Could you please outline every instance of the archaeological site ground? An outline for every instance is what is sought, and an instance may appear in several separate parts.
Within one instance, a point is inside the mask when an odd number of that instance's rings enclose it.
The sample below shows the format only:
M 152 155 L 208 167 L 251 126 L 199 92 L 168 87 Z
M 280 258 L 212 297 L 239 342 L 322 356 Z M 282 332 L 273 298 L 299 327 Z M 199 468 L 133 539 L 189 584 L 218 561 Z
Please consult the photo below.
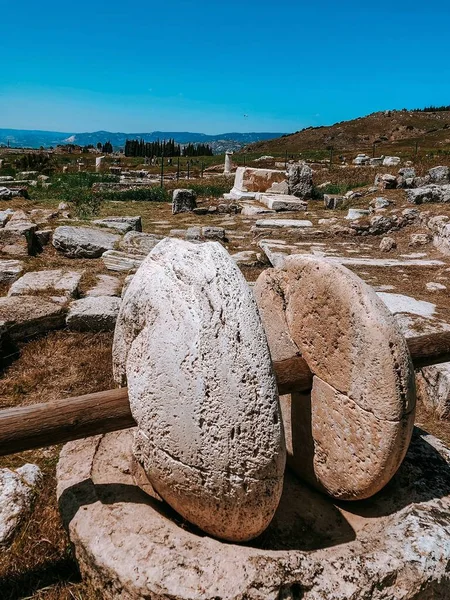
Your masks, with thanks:
M 192 600 L 450 600 L 450 122 L 450 113 L 391 111 L 327 128 L 313 128 L 222 155 L 145 158 L 66 145 L 50 151 L 0 147 L 0 463 L 0 599 L 9 600 L 187 599 Z

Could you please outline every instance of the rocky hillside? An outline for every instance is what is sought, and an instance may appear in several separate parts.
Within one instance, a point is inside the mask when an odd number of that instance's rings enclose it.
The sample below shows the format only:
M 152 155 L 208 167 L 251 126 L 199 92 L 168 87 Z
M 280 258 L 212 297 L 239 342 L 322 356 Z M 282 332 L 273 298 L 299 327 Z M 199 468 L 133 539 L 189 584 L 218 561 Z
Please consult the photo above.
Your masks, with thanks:
M 310 127 L 289 135 L 284 136 L 271 140 L 258 142 L 248 147 L 246 151 L 259 152 L 267 154 L 285 152 L 296 152 L 328 150 L 331 146 L 337 151 L 344 153 L 349 152 L 372 151 L 374 142 L 379 146 L 375 154 L 387 154 L 394 151 L 400 152 L 414 149 L 417 142 L 420 149 L 450 150 L 450 111 L 422 112 L 409 111 L 405 110 L 397 111 L 378 112 L 349 121 L 340 122 L 330 126 Z

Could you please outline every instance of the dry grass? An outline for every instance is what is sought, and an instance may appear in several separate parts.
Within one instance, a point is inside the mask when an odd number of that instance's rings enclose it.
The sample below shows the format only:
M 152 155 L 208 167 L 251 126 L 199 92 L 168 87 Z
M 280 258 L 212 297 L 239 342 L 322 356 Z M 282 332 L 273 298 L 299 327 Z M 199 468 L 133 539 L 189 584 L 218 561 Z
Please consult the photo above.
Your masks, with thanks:
M 100 600 L 86 583 L 80 582 L 77 566 L 72 554 L 67 536 L 62 526 L 56 501 L 55 471 L 60 447 L 51 447 L 43 450 L 30 451 L 0 459 L 0 467 L 16 468 L 27 462 L 38 464 L 44 476 L 32 516 L 25 522 L 10 549 L 0 553 L 0 599 L 5 600 L 17 600 L 27 598 L 35 600 Z M 98 391 L 113 387 L 111 360 L 112 333 L 87 334 L 62 332 L 53 333 L 24 345 L 19 358 L 7 369 L 0 381 L 0 407 L 30 404 Z

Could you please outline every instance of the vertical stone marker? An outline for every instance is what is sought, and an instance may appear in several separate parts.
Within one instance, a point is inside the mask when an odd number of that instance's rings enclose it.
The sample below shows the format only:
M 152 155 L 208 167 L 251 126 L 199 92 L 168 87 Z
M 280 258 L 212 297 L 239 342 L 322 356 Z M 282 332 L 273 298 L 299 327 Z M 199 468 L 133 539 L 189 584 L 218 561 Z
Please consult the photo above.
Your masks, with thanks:
M 103 159 L 106 157 L 102 156 L 100 157 L 96 157 L 96 161 L 95 166 L 96 172 L 100 172 L 102 165 Z
M 276 384 L 265 334 L 253 296 L 243 276 L 225 249 L 217 242 L 198 244 L 166 238 L 152 250 L 132 280 L 125 295 L 116 326 L 113 350 L 114 375 L 118 384 L 128 386 L 131 411 L 138 425 L 134 451 L 155 491 L 182 516 L 211 535 L 230 541 L 245 541 L 256 537 L 266 529 L 278 505 L 282 490 L 285 460 L 285 444 Z
M 225 157 L 224 174 L 226 175 L 231 174 L 232 165 L 232 161 L 231 157 L 233 153 L 228 151 L 225 153 Z

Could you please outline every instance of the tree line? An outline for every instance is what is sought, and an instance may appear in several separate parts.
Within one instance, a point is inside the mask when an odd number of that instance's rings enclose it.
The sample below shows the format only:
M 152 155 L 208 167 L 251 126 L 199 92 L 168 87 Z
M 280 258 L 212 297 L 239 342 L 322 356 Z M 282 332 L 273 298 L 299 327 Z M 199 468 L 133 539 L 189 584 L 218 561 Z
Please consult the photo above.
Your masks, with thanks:
M 146 142 L 143 140 L 127 140 L 125 144 L 125 156 L 130 157 L 168 157 L 187 156 L 191 157 L 196 156 L 213 156 L 213 149 L 207 144 L 194 144 L 190 143 L 186 145 L 177 144 L 174 139 L 164 140 L 166 141 Z
M 450 106 L 427 106 L 429 107 L 419 108 L 413 109 L 412 112 L 437 112 L 450 111 Z

